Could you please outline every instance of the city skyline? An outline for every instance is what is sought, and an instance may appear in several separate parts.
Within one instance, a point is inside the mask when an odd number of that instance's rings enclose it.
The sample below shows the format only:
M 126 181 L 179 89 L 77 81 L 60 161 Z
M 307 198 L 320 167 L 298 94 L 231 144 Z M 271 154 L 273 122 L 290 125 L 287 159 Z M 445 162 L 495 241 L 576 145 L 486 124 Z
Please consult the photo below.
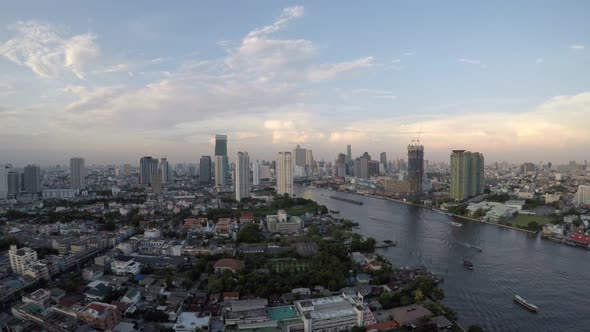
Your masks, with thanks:
M 277 151 L 291 150 L 296 143 L 314 150 L 316 159 L 333 160 L 350 143 L 355 151 L 387 152 L 391 159 L 404 156 L 406 144 L 422 130 L 421 141 L 428 149 L 427 160 L 446 161 L 450 150 L 465 149 L 483 152 L 488 160 L 521 162 L 545 160 L 557 163 L 586 159 L 590 136 L 584 125 L 590 122 L 588 75 L 588 52 L 590 24 L 584 14 L 590 3 L 563 3 L 556 7 L 549 2 L 528 2 L 517 4 L 431 3 L 427 12 L 418 3 L 376 3 L 369 8 L 356 6 L 337 8 L 331 4 L 314 2 L 251 4 L 224 3 L 233 10 L 200 4 L 173 7 L 151 4 L 141 7 L 117 3 L 118 15 L 113 15 L 107 4 L 72 4 L 65 9 L 41 3 L 32 6 L 25 1 L 6 6 L 0 16 L 0 99 L 1 163 L 46 165 L 60 163 L 72 156 L 83 156 L 89 163 L 134 162 L 143 155 L 164 155 L 170 160 L 197 161 L 201 155 L 212 155 L 215 134 L 222 132 L 229 136 L 228 155 L 234 156 L 237 151 L 247 151 L 258 159 L 273 159 Z M 548 16 L 557 24 L 546 25 Z

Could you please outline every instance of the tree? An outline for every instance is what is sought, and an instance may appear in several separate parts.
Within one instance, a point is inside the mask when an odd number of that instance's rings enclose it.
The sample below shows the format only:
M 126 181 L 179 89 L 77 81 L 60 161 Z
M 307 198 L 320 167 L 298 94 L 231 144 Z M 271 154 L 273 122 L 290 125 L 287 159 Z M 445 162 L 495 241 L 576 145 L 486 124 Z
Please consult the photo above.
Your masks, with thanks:
M 469 327 L 467 331 L 470 332 L 484 332 L 483 328 L 478 325 L 473 325 L 469 326 Z
M 412 298 L 404 295 L 400 299 L 400 304 L 403 306 L 409 305 L 413 303 Z
M 264 237 L 262 235 L 257 224 L 251 223 L 252 224 L 247 224 L 241 228 L 238 234 L 237 239 L 238 242 L 255 243 L 262 241 Z
M 415 291 L 414 298 L 415 303 L 420 303 L 424 298 L 424 294 L 421 289 L 418 289 Z
M 536 221 L 533 221 L 529 222 L 527 226 L 529 230 L 537 230 L 539 229 L 539 225 Z
M 441 301 L 445 298 L 444 290 L 438 287 L 433 290 L 433 294 L 432 295 L 436 300 Z
M 116 228 L 116 224 L 112 221 L 108 221 L 104 226 L 104 230 L 109 231 L 114 231 Z

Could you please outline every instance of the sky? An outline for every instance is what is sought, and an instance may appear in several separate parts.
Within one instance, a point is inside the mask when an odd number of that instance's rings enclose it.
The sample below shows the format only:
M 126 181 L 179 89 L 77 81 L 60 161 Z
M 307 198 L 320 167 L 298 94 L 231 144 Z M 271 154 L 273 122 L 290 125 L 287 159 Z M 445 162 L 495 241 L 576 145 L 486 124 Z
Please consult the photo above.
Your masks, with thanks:
M 525 1 L 498 2 L 460 1 L 382 1 L 360 2 L 324 1 L 116 1 L 4 2 L 0 14 L 0 163 L 65 164 L 70 157 L 82 156 L 90 163 L 137 163 L 142 155 L 165 156 L 172 162 L 197 162 L 200 156 L 213 154 L 214 134 L 227 134 L 230 161 L 237 151 L 247 151 L 253 159 L 274 159 L 278 151 L 292 150 L 296 144 L 313 150 L 315 159 L 333 160 L 351 144 L 354 157 L 367 151 L 376 158 L 384 150 L 390 158 L 405 158 L 407 146 L 417 136 L 425 147 L 425 160 L 447 161 L 453 148 L 482 152 L 488 161 L 539 162 L 590 159 L 590 1 Z

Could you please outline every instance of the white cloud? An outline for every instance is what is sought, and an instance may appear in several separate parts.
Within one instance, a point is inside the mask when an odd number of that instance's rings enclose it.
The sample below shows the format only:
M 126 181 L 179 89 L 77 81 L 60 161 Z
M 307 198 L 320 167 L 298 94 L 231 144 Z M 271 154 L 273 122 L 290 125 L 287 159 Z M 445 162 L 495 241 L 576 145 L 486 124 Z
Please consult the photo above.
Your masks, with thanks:
M 98 58 L 100 51 L 95 42 L 96 36 L 89 34 L 76 35 L 70 38 L 64 37 L 64 31 L 52 25 L 35 21 L 20 21 L 7 27 L 15 36 L 0 46 L 0 54 L 16 64 L 27 67 L 36 74 L 44 78 L 55 78 L 60 76 L 64 71 L 72 73 L 79 78 L 83 78 L 85 69 L 87 65 Z
M 464 63 L 474 65 L 480 65 L 481 63 L 481 61 L 476 59 L 460 58 L 458 61 L 462 63 Z
M 572 45 L 569 47 L 574 50 L 584 50 L 585 48 L 586 47 L 582 44 L 578 44 L 580 43 Z
M 307 77 L 309 81 L 314 82 L 320 82 L 325 81 L 332 80 L 339 76 L 340 74 L 349 72 L 358 69 L 366 68 L 374 66 L 374 58 L 370 56 L 352 61 L 333 64 L 329 64 L 317 65 L 310 68 L 307 72 Z

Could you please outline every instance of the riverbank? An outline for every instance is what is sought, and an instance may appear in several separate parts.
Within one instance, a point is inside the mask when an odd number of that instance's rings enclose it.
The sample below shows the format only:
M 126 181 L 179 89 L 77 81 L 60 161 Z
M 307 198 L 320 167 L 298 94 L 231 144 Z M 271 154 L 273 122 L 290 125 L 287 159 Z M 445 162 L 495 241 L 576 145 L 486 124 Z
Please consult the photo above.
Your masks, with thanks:
M 530 234 L 537 234 L 538 232 L 507 225 L 485 221 L 478 219 L 473 218 L 466 216 L 449 213 L 449 212 L 444 210 L 431 207 L 421 204 L 411 202 L 390 197 L 372 194 L 365 194 L 354 192 L 336 190 L 337 192 L 341 192 L 351 194 L 368 197 L 395 202 L 417 207 L 426 208 L 451 216 L 475 222 L 486 223 L 484 224 L 494 225 L 503 228 L 515 230 Z

